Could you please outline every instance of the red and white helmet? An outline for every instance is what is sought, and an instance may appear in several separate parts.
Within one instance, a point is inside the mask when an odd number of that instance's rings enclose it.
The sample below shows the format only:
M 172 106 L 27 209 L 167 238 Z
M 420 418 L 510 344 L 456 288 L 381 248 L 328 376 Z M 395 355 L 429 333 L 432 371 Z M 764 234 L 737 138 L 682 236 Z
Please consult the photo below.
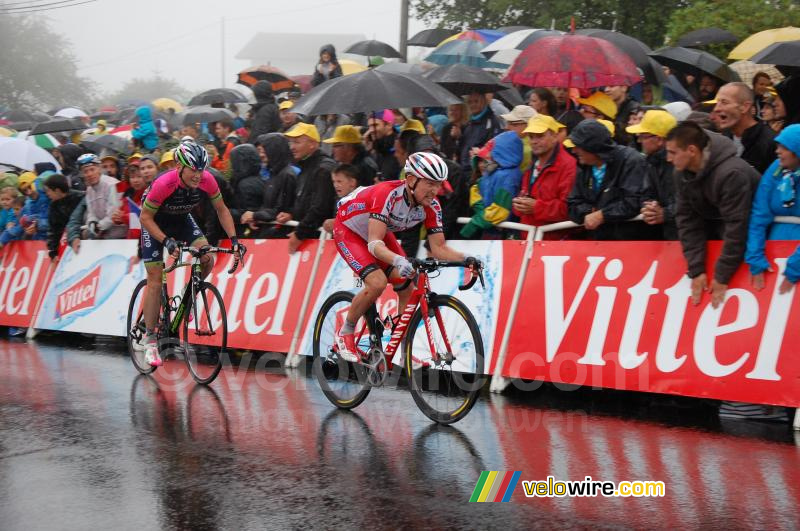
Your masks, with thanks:
M 404 169 L 406 174 L 410 174 L 420 178 L 441 182 L 447 181 L 448 176 L 448 168 L 444 160 L 439 156 L 433 153 L 425 152 L 417 152 L 408 156 Z

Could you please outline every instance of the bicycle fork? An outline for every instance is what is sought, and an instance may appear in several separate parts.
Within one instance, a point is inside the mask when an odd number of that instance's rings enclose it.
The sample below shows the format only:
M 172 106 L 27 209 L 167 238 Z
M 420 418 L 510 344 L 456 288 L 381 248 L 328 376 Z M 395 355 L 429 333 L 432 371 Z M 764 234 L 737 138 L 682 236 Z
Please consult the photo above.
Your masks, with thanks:
M 437 306 L 433 308 L 433 315 L 443 339 L 444 345 L 446 350 L 444 359 L 442 359 L 438 352 L 434 343 L 433 332 L 430 321 L 430 310 L 429 299 L 433 299 L 433 293 L 431 297 L 422 297 L 421 302 L 421 311 L 431 354 L 434 365 L 440 365 L 441 363 L 452 364 L 454 360 L 453 351 L 445 328 L 440 310 Z

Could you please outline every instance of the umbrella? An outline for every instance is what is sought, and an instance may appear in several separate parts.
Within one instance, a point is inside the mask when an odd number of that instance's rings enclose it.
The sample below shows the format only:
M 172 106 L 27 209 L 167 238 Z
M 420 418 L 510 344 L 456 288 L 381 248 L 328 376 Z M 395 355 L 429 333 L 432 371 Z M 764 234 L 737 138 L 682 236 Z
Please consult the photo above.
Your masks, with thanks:
M 480 68 L 489 68 L 504 69 L 507 65 L 496 62 L 491 62 L 484 57 L 480 52 L 485 45 L 478 41 L 470 40 L 456 40 L 446 43 L 436 48 L 426 57 L 426 61 L 440 65 L 461 64 L 473 66 Z
M 241 71 L 237 75 L 237 83 L 244 85 L 251 88 L 259 81 L 263 80 L 269 82 L 272 86 L 272 90 L 276 93 L 294 87 L 294 83 L 291 78 L 278 68 L 268 65 L 261 65 L 259 66 L 249 67 Z
M 346 53 L 365 56 L 378 56 L 386 58 L 395 58 L 402 59 L 403 57 L 400 53 L 387 43 L 375 40 L 364 40 L 353 44 L 343 51 Z
M 36 121 L 31 113 L 27 111 L 21 110 L 9 110 L 2 114 L 2 118 L 11 122 L 32 122 Z
M 789 26 L 789 27 L 770 29 L 756 33 L 748 37 L 738 45 L 729 53 L 728 58 L 734 60 L 749 59 L 754 55 L 774 43 L 787 41 L 800 40 L 800 28 Z
M 95 136 L 81 141 L 82 145 L 83 144 L 96 153 L 99 154 L 105 149 L 111 150 L 123 154 L 129 153 L 129 141 L 121 136 L 114 134 L 109 134 L 105 135 Z
M 502 27 L 497 30 L 506 34 L 511 34 L 520 31 L 529 30 L 534 29 L 528 26 L 519 25 L 515 26 L 506 26 Z
M 576 33 L 602 39 L 610 42 L 630 57 L 636 65 L 642 72 L 646 81 L 652 85 L 661 85 L 666 81 L 666 77 L 661 66 L 647 55 L 652 52 L 649 46 L 639 40 L 624 34 L 614 31 L 592 28 L 577 31 Z
M 2 137 L 0 140 L 0 164 L 10 165 L 25 170 L 33 170 L 36 163 L 43 162 L 49 162 L 55 165 L 56 168 L 60 170 L 60 166 L 56 160 L 49 152 L 33 143 L 22 139 L 10 137 Z
M 455 40 L 466 40 L 479 42 L 485 45 L 493 42 L 505 36 L 505 33 L 497 30 L 481 29 L 476 30 L 468 30 L 449 37 L 440 42 L 439 46 Z
M 708 74 L 724 82 L 739 81 L 739 76 L 724 62 L 708 52 L 691 48 L 677 47 L 664 47 L 650 54 L 656 61 L 677 71 L 685 72 L 697 76 L 704 74 Z
M 35 135 L 45 133 L 49 133 L 73 131 L 82 131 L 88 128 L 79 118 L 70 118 L 58 117 L 48 121 L 35 124 L 31 130 L 31 133 Z
M 438 28 L 421 31 L 408 40 L 407 45 L 411 46 L 430 47 L 436 47 L 445 39 L 459 33 L 459 30 L 455 30 Z
M 0 127 L 0 137 L 9 137 L 14 136 L 18 133 L 14 130 L 9 128 L 4 127 Z
M 456 95 L 461 96 L 476 92 L 481 93 L 493 93 L 510 88 L 502 84 L 496 76 L 479 68 L 462 64 L 452 64 L 435 68 L 422 75 L 426 78 L 436 83 Z
M 356 74 L 332 79 L 317 86 L 299 100 L 292 109 L 296 113 L 305 115 L 342 114 L 376 111 L 388 108 L 415 107 L 436 107 L 459 103 L 461 100 L 440 86 L 420 76 L 389 73 L 378 70 L 368 70 Z
M 54 114 L 54 117 L 71 118 L 78 118 L 89 117 L 83 110 L 73 107 L 67 107 L 69 108 L 64 108 L 58 111 Z
M 366 66 L 362 65 L 355 61 L 346 59 L 338 60 L 341 67 L 343 75 L 345 76 L 367 70 Z
M 785 42 L 778 42 L 771 45 L 754 55 L 751 60 L 756 63 L 764 63 L 782 66 L 800 67 L 800 40 Z
M 194 96 L 187 105 L 192 106 L 217 104 L 240 103 L 247 103 L 247 99 L 239 92 L 233 89 L 225 88 L 218 88 L 214 89 L 208 90 Z
M 311 85 L 312 75 L 305 74 L 292 76 L 290 78 L 294 83 L 293 87 L 298 88 L 299 86 L 299 91 L 303 93 L 307 92 L 312 89 Z
M 516 84 L 535 87 L 556 87 L 585 89 L 611 85 L 633 85 L 642 79 L 634 62 L 618 48 L 606 40 L 582 35 L 567 34 L 541 38 L 532 46 L 525 49 L 511 67 L 504 81 L 510 81 Z
M 539 32 L 546 32 L 541 36 L 554 35 L 559 35 L 561 32 L 537 29 L 526 29 L 510 33 L 484 47 L 480 52 L 487 58 L 493 61 L 510 65 L 527 45 L 521 46 L 522 41 L 529 36 Z
M 412 64 L 397 62 L 391 62 L 389 63 L 384 63 L 375 69 L 380 71 L 401 74 L 410 74 L 421 75 L 425 72 L 420 64 Z
M 175 112 L 179 112 L 183 110 L 183 106 L 178 102 L 173 99 L 164 97 L 153 100 L 151 103 L 153 107 L 163 112 L 167 112 L 169 109 L 173 109 Z
M 179 120 L 181 124 L 185 125 L 197 123 L 203 123 L 214 122 L 227 119 L 231 120 L 235 119 L 235 114 L 227 109 L 223 108 L 217 108 L 205 105 L 190 108 L 179 114 Z
M 678 39 L 676 45 L 682 47 L 700 47 L 712 44 L 738 42 L 739 38 L 729 31 L 713 27 L 695 30 L 685 34 Z
M 52 135 L 47 133 L 35 135 L 31 135 L 29 131 L 25 131 L 17 134 L 16 138 L 29 141 L 44 149 L 53 149 L 59 146 L 60 142 Z
M 783 80 L 785 76 L 773 65 L 769 64 L 759 64 L 746 60 L 741 60 L 730 64 L 729 67 L 736 72 L 742 80 L 752 86 L 752 80 L 756 73 L 760 72 L 764 72 L 769 75 L 773 85 L 778 83 Z
M 520 105 L 527 104 L 527 101 L 523 99 L 521 94 L 519 92 L 515 87 L 511 87 L 499 91 L 494 94 L 495 98 L 497 98 L 501 100 L 510 108 Z

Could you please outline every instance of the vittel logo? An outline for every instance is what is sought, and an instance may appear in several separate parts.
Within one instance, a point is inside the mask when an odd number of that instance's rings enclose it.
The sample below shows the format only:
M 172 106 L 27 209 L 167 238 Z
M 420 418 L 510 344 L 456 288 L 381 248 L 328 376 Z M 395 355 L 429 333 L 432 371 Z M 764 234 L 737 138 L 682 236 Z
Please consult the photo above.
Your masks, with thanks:
M 95 303 L 100 277 L 101 266 L 97 266 L 85 276 L 66 289 L 57 296 L 56 318 L 61 318 L 80 310 L 93 307 Z

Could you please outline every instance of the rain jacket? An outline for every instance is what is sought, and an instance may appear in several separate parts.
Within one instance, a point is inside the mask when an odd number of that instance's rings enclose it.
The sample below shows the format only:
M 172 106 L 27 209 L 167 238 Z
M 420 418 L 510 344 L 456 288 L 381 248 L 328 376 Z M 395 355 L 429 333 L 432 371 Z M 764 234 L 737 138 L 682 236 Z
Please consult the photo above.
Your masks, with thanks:
M 298 238 L 303 239 L 314 238 L 318 233 L 318 229 L 326 219 L 334 218 L 335 210 L 335 192 L 331 178 L 331 173 L 336 164 L 334 160 L 328 157 L 318 150 L 302 160 L 296 162 L 301 171 L 296 180 L 295 198 L 292 211 L 292 219 L 298 221 L 299 225 L 294 232 Z
M 497 164 L 497 169 L 482 177 L 477 184 L 473 185 L 470 190 L 470 204 L 474 213 L 470 221 L 460 232 L 463 237 L 471 238 L 480 230 L 492 229 L 496 225 L 507 220 L 511 212 L 512 199 L 516 196 L 520 188 L 521 176 L 519 166 L 523 158 L 523 148 L 522 141 L 515 132 L 510 131 L 501 134 L 495 138 L 495 143 L 491 153 L 492 160 Z
M 18 220 L 17 219 L 13 208 L 9 208 L 0 210 L 0 231 L 4 231 L 9 223 L 16 224 Z
M 631 222 L 627 221 L 639 214 L 647 165 L 644 157 L 634 149 L 619 145 L 613 142 L 606 127 L 594 120 L 587 120 L 577 125 L 570 135 L 574 143 L 587 151 L 598 155 L 606 163 L 605 176 L 599 188 L 595 189 L 593 170 L 592 166 L 578 165 L 574 186 L 568 198 L 569 217 L 574 223 L 583 224 L 585 216 L 597 210 L 603 211 L 604 222 L 597 228 L 589 232 L 590 239 L 601 240 L 632 240 L 649 239 L 652 232 L 644 222 Z
M 4 245 L 13 240 L 19 240 L 26 236 L 21 222 L 24 217 L 29 221 L 35 220 L 37 223 L 37 232 L 30 238 L 34 240 L 46 240 L 49 228 L 49 222 L 48 218 L 50 201 L 44 191 L 43 180 L 40 176 L 33 182 L 38 194 L 36 200 L 28 197 L 20 213 L 20 219 L 12 228 L 4 230 L 0 235 L 0 243 Z
M 255 211 L 259 209 L 262 203 L 265 184 L 260 174 L 261 162 L 258 152 L 252 144 L 244 144 L 236 147 L 231 151 L 231 160 L 232 175 L 231 184 L 236 196 L 236 204 L 228 205 L 239 235 L 242 236 L 246 227 L 240 224 L 241 215 L 247 211 Z
M 576 160 L 561 145 L 556 145 L 555 150 L 549 160 L 543 162 L 536 179 L 532 183 L 533 167 L 523 175 L 521 184 L 520 195 L 536 199 L 533 214 L 521 214 L 515 211 L 514 213 L 520 217 L 520 223 L 537 226 L 569 220 L 567 204 L 567 199 L 574 185 L 577 168 Z M 545 233 L 545 239 L 549 239 L 548 235 L 556 233 Z
M 471 174 L 471 159 L 470 150 L 474 147 L 481 147 L 503 131 L 498 120 L 488 105 L 485 109 L 476 116 L 472 116 L 469 121 L 462 129 L 459 145 L 459 162 L 462 167 L 462 171 L 467 175 Z
M 687 171 L 675 171 L 675 183 L 677 188 L 675 216 L 684 255 L 688 264 L 688 276 L 693 278 L 706 272 L 706 244 L 708 240 L 717 239 L 723 240 L 722 252 L 716 263 L 714 277 L 719 283 L 727 284 L 743 260 L 747 241 L 748 226 L 753 194 L 759 182 L 759 173 L 736 155 L 736 148 L 732 141 L 722 135 L 706 131 L 711 140 L 703 152 L 703 166 L 697 174 Z
M 50 258 L 55 258 L 58 254 L 61 238 L 73 212 L 85 196 L 84 192 L 74 190 L 70 190 L 66 196 L 59 200 L 51 202 L 49 208 L 49 226 L 47 244 Z
M 119 197 L 117 193 L 117 188 L 118 180 L 103 173 L 100 178 L 99 182 L 94 186 L 87 187 L 85 200 L 87 205 L 85 224 L 96 222 L 98 230 L 103 232 L 102 239 L 110 239 L 125 238 L 127 234 L 127 226 L 115 225 L 111 218 L 112 213 L 119 207 Z
M 271 85 L 268 81 L 260 80 L 252 88 L 257 103 L 252 107 L 254 113 L 249 138 L 252 143 L 255 140 L 261 135 L 278 131 L 282 125 L 280 119 L 279 110 L 276 104 Z
M 315 69 L 310 83 L 311 83 L 312 88 L 330 79 L 340 77 L 343 75 L 341 67 L 338 62 L 334 46 L 330 44 L 328 44 L 321 47 L 319 53 L 320 57 L 324 52 L 328 52 L 331 56 L 330 63 L 324 64 L 320 60 L 315 67 Z M 331 72 L 325 67 L 328 65 L 335 65 Z
M 672 164 L 667 161 L 666 148 L 645 157 L 649 166 L 644 185 L 643 201 L 656 200 L 664 211 L 664 222 L 661 227 L 664 240 L 678 240 L 678 234 L 675 222 L 675 188 Z
M 158 134 L 152 118 L 151 111 L 148 106 L 142 106 L 136 109 L 135 113 L 138 118 L 138 127 L 132 128 L 132 137 L 140 142 L 146 150 L 151 151 L 158 147 Z
M 800 191 L 800 170 L 786 176 L 791 179 L 794 185 L 794 205 L 785 207 L 779 187 L 783 179 L 783 169 L 780 165 L 780 161 L 776 159 L 765 172 L 761 179 L 752 204 L 745 259 L 749 266 L 751 274 L 760 274 L 771 266 L 765 254 L 765 240 L 800 240 L 800 225 L 787 223 L 774 223 L 773 218 L 779 216 L 793 216 L 800 217 L 800 201 L 798 195 Z M 800 125 L 789 126 L 781 132 L 782 145 L 796 154 L 800 154 Z M 788 259 L 785 274 L 792 282 L 800 281 L 800 247 Z
M 270 134 L 259 137 L 258 141 L 265 151 L 268 159 L 268 167 L 271 177 L 265 184 L 262 203 L 254 213 L 254 219 L 264 224 L 258 234 L 259 238 L 284 238 L 291 232 L 291 228 L 266 224 L 275 220 L 279 212 L 292 212 L 295 198 L 297 173 L 292 166 L 293 159 L 289 145 L 285 137 L 280 134 Z
M 85 151 L 76 144 L 69 143 L 63 145 L 58 148 L 64 160 L 64 168 L 62 168 L 62 173 L 68 179 L 71 189 L 85 191 L 85 186 L 80 171 L 77 167 L 77 160 Z
M 756 124 L 745 130 L 741 138 L 741 141 L 744 149 L 740 157 L 761 173 L 765 172 L 775 158 L 775 153 L 776 145 L 774 140 L 775 136 L 775 132 L 767 125 L 761 121 L 757 121 Z M 725 134 L 730 138 L 732 138 L 732 134 Z

